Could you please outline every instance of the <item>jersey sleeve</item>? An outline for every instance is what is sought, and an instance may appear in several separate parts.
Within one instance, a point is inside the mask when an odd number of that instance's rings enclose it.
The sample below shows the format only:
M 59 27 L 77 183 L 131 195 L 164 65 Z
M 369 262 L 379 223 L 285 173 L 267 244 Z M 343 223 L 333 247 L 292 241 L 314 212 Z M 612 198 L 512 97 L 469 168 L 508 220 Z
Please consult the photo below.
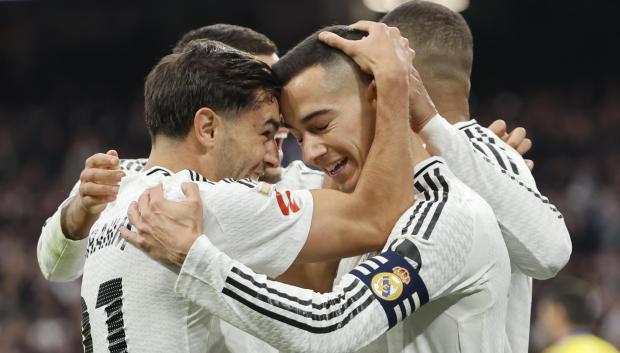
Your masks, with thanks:
M 178 294 L 196 303 L 222 319 L 267 342 L 279 350 L 294 352 L 351 352 L 364 347 L 408 316 L 415 320 L 415 311 L 428 302 L 451 294 L 466 294 L 486 281 L 488 266 L 493 266 L 488 256 L 501 256 L 502 252 L 490 250 L 489 242 L 474 240 L 473 232 L 475 227 L 484 225 L 472 223 L 471 210 L 456 200 L 448 200 L 445 195 L 435 201 L 418 201 L 400 219 L 393 237 L 382 253 L 366 260 L 344 276 L 331 292 L 322 294 L 270 280 L 229 257 L 211 244 L 206 236 L 201 236 L 193 245 L 181 270 L 174 289 Z M 486 206 L 496 229 L 497 242 L 503 249 L 503 276 L 507 286 L 509 271 L 507 255 L 491 210 Z M 481 253 L 471 254 L 474 247 Z
M 61 211 L 77 194 L 79 187 L 79 180 L 72 189 L 68 198 L 61 204 L 53 215 L 47 219 L 40 234 L 37 246 L 37 258 L 41 272 L 45 279 L 56 282 L 62 282 L 74 280 L 81 276 L 85 261 L 85 257 L 88 240 L 87 238 L 75 241 L 67 238 L 62 231 L 61 224 Z
M 51 217 L 47 219 L 42 228 L 37 245 L 37 258 L 41 272 L 47 280 L 58 282 L 70 281 L 76 279 L 82 275 L 88 240 L 87 238 L 75 241 L 67 238 L 62 231 L 61 224 L 61 211 L 79 192 L 80 181 L 77 181 L 71 190 L 67 199 L 63 201 L 56 211 Z M 147 161 L 146 159 L 122 159 L 120 162 L 120 169 L 126 172 L 126 174 L 134 174 L 140 172 L 143 168 Z
M 205 223 L 205 232 L 213 243 L 224 252 L 258 272 L 266 274 L 273 278 L 285 272 L 295 260 L 307 240 L 312 219 L 313 207 L 312 195 L 306 190 L 286 190 L 276 189 L 273 185 L 265 183 L 256 184 L 248 180 L 226 180 L 202 188 L 201 192 Z
M 420 134 L 424 139 L 430 152 L 445 159 L 455 175 L 487 201 L 495 213 L 510 255 L 511 262 L 527 275 L 537 279 L 546 279 L 554 276 L 568 261 L 572 248 L 569 234 L 562 215 L 538 190 L 531 174 L 520 155 L 497 137 L 489 130 L 472 121 L 462 124 L 458 127 L 450 125 L 444 118 L 436 116 L 422 130 Z
M 323 294 L 269 280 L 266 276 L 257 274 L 247 267 L 232 259 L 212 245 L 205 236 L 201 236 L 193 245 L 182 268 L 175 287 L 176 292 L 201 306 L 220 318 L 270 344 L 276 349 L 289 352 L 351 352 L 364 347 L 427 301 L 427 294 L 423 283 L 411 265 L 401 256 L 393 252 L 387 252 L 370 259 L 343 277 L 341 282 L 332 292 Z M 410 272 L 405 282 L 392 271 L 397 267 Z M 401 311 L 400 306 L 406 308 L 404 316 Z

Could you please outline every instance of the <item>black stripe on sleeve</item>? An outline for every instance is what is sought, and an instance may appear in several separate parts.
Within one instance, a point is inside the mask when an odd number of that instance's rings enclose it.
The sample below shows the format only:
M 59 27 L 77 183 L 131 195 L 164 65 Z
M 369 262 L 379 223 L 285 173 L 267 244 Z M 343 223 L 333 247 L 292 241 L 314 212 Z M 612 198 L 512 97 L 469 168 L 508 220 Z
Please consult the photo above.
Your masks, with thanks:
M 429 239 L 430 236 L 435 227 L 436 224 L 448 199 L 449 193 L 449 188 L 448 184 L 444 178 L 439 172 L 439 169 L 435 169 L 435 176 L 439 181 L 443 188 L 442 193 L 443 196 L 441 201 L 439 202 L 437 207 L 423 235 L 423 239 Z
M 225 287 L 222 292 L 222 293 L 230 297 L 243 304 L 249 308 L 259 313 L 286 324 L 309 332 L 322 334 L 335 331 L 347 325 L 350 321 L 352 319 L 365 309 L 375 300 L 374 297 L 370 296 L 363 302 L 346 316 L 342 321 L 329 326 L 315 326 L 300 322 L 291 318 L 271 311 L 249 301 Z
M 279 291 L 271 287 L 267 286 L 267 284 L 256 281 L 251 275 L 245 273 L 240 269 L 234 266 L 230 271 L 234 273 L 245 280 L 251 283 L 251 285 L 258 288 L 265 289 L 268 293 L 273 294 L 287 300 L 295 302 L 301 305 L 307 306 L 311 305 L 313 309 L 328 309 L 332 306 L 337 305 L 345 299 L 344 295 L 341 295 L 328 301 L 318 304 L 314 303 L 310 300 L 303 300 L 297 297 Z M 346 293 L 352 291 L 359 282 L 355 281 L 351 284 L 342 290 Z
M 251 301 L 255 303 L 262 302 L 264 306 L 272 306 L 286 311 L 290 314 L 300 316 L 304 318 L 312 320 L 314 322 L 327 321 L 342 315 L 351 307 L 355 306 L 358 301 L 368 293 L 368 288 L 361 286 L 359 290 L 345 301 L 337 305 L 332 312 L 318 314 L 323 308 L 305 308 L 283 302 L 274 298 L 272 295 L 260 293 L 246 285 L 233 279 L 228 277 L 225 282 L 231 286 L 226 286 L 226 288 L 240 294 L 239 292 L 234 290 L 233 287 L 245 293 L 251 297 Z M 357 280 L 355 281 L 359 284 Z
M 469 128 L 477 124 L 477 123 L 478 122 L 474 121 L 469 124 L 463 126 L 458 129 L 460 130 L 464 130 Z

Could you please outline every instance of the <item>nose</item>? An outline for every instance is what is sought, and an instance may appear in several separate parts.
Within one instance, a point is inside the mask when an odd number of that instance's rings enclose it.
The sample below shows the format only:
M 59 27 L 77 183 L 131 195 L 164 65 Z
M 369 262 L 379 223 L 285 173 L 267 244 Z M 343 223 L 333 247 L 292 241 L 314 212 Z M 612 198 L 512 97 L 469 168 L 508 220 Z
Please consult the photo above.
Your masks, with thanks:
M 322 156 L 326 154 L 327 149 L 320 139 L 310 134 L 306 134 L 303 138 L 302 145 L 301 147 L 303 160 L 305 164 L 313 165 L 318 166 L 318 161 Z
M 280 166 L 280 149 L 275 139 L 272 139 L 266 142 L 265 149 L 265 153 L 263 161 L 266 168 L 276 168 Z

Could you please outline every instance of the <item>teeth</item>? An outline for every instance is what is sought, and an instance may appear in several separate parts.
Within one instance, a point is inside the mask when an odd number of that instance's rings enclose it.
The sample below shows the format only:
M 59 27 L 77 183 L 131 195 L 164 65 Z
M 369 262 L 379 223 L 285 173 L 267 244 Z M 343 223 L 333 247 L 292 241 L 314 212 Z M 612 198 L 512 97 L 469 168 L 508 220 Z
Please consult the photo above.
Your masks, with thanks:
M 327 168 L 328 173 L 333 176 L 338 168 L 342 166 L 343 166 L 347 159 L 345 158 L 341 159 L 341 160 L 330 166 L 330 168 Z

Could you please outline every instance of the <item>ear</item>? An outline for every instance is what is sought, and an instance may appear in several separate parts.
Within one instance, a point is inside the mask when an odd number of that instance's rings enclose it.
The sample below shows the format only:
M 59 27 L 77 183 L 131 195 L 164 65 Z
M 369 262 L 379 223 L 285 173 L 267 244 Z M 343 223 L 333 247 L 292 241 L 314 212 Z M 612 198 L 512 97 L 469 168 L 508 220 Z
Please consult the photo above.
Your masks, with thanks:
M 221 128 L 222 122 L 222 117 L 209 108 L 204 107 L 196 111 L 194 118 L 194 134 L 199 143 L 206 148 L 210 149 L 214 147 L 216 134 L 218 128 Z
M 374 79 L 372 79 L 372 80 L 369 84 L 366 91 L 366 99 L 373 109 L 376 110 L 377 106 L 377 97 L 376 84 Z

